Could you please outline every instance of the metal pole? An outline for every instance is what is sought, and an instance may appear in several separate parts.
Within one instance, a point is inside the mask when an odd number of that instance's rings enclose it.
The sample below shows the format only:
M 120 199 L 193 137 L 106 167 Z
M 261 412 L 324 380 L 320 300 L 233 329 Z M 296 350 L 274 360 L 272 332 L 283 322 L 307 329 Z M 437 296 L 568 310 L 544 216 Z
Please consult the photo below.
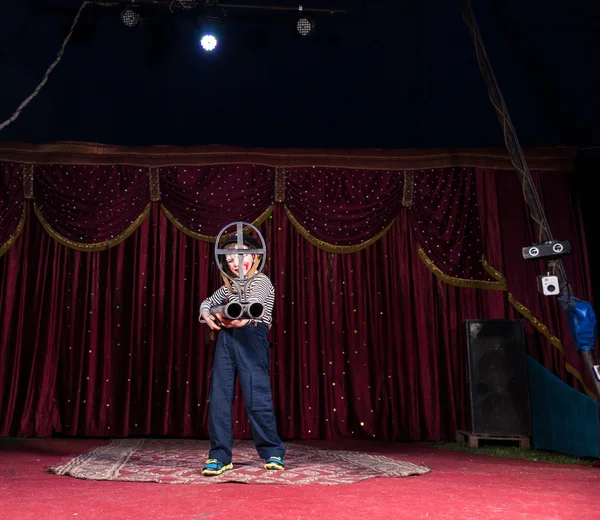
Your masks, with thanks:
M 252 10 L 275 11 L 306 13 L 337 14 L 346 14 L 349 12 L 345 9 L 323 8 L 313 8 L 302 6 L 303 8 L 278 5 L 235 4 L 198 0 L 155 0 L 109 1 L 105 2 L 100 0 L 91 0 L 90 3 L 105 6 L 127 6 L 134 7 L 140 5 L 161 5 L 170 7 L 172 9 L 179 7 L 186 9 L 194 8 L 211 7 L 233 9 Z

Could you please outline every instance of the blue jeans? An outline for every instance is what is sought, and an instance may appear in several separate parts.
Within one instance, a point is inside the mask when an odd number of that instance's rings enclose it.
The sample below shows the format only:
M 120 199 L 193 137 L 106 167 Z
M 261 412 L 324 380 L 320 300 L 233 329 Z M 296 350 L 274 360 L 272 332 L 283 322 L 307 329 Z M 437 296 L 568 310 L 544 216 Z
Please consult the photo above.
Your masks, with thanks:
M 268 333 L 268 327 L 261 323 L 255 324 L 251 323 L 241 328 L 223 329 L 219 332 L 210 386 L 209 405 L 209 427 L 211 448 L 208 458 L 214 458 L 225 464 L 230 464 L 232 457 L 233 431 L 232 414 L 236 375 L 239 375 L 246 409 L 251 426 L 254 442 L 259 455 L 263 460 L 272 456 L 285 457 L 285 446 L 278 435 L 273 407 L 269 372 L 270 368 Z

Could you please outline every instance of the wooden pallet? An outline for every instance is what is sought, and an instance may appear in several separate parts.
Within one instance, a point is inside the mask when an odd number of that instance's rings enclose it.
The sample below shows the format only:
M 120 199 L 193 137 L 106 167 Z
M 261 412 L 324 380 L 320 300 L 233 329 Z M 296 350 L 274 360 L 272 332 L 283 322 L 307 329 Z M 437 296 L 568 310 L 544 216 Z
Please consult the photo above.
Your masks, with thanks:
M 490 440 L 512 442 L 518 442 L 521 449 L 531 449 L 531 441 L 530 437 L 524 436 L 500 436 L 480 434 L 476 434 L 461 430 L 457 430 L 456 437 L 457 442 L 461 444 L 467 442 L 469 447 L 479 448 L 479 440 Z

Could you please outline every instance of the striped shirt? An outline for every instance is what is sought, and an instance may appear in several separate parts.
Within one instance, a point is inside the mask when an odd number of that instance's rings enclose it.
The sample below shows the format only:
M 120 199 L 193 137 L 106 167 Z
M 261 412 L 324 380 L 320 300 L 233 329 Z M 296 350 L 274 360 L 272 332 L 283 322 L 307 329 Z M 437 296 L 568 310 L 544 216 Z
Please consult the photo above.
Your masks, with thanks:
M 261 302 L 264 306 L 264 312 L 263 316 L 255 321 L 264 323 L 269 329 L 272 324 L 272 315 L 275 298 L 275 290 L 269 278 L 262 274 L 255 277 L 249 284 L 248 299 Z M 206 312 L 210 312 L 210 308 L 224 305 L 231 302 L 239 302 L 239 294 L 236 292 L 230 292 L 226 285 L 222 285 L 214 294 L 203 301 L 200 307 L 200 316 Z M 206 323 L 201 317 L 200 322 Z

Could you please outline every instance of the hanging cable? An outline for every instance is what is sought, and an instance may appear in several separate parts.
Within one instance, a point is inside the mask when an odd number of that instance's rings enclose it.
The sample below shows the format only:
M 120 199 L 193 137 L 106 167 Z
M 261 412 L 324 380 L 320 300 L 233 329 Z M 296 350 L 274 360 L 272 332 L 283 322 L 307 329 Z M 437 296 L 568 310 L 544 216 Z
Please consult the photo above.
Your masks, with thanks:
M 21 112 L 37 95 L 47 82 L 50 75 L 55 67 L 57 66 L 61 59 L 68 43 L 71 38 L 75 28 L 84 9 L 90 2 L 86 0 L 83 2 L 78 11 L 71 26 L 70 30 L 63 42 L 62 46 L 56 58 L 46 71 L 42 80 L 32 93 L 22 102 L 12 116 L 0 124 L 0 131 L 1 131 L 10 124 L 14 122 L 19 116 Z
M 463 0 L 463 19 L 471 31 L 475 46 L 477 61 L 487 86 L 490 99 L 499 119 L 502 128 L 505 145 L 509 153 L 511 161 L 519 176 L 521 182 L 524 199 L 529 209 L 531 218 L 537 224 L 536 236 L 538 242 L 552 241 L 553 237 L 540 199 L 512 122 L 485 49 L 469 0 Z M 553 262 L 562 289 L 570 293 L 570 289 L 566 272 L 561 260 L 557 259 Z
M 490 100 L 496 111 L 503 131 L 504 141 L 512 163 L 519 176 L 525 202 L 529 209 L 530 216 L 537 226 L 537 238 L 540 243 L 554 240 L 540 199 L 505 103 L 485 49 L 475 17 L 469 0 L 462 0 L 462 16 L 470 30 L 473 38 L 478 64 L 487 87 Z M 600 397 L 600 378 L 596 375 L 594 354 L 597 332 L 595 313 L 590 303 L 581 300 L 573 295 L 564 266 L 560 258 L 553 258 L 547 264 L 559 281 L 559 293 L 558 302 L 566 314 L 568 323 L 577 349 L 592 375 L 596 391 L 596 396 Z

